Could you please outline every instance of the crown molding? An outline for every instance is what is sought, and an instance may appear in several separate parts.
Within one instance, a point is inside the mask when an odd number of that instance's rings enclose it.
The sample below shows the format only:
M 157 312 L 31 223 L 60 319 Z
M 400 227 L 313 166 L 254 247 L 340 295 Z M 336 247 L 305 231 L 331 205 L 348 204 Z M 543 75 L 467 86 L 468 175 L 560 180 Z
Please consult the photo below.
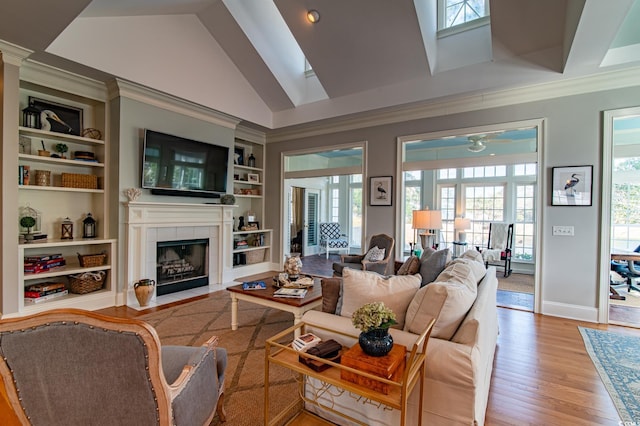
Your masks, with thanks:
M 24 81 L 73 94 L 86 98 L 104 102 L 107 98 L 107 93 L 105 83 L 73 73 L 35 61 L 27 59 L 23 64 L 20 70 L 20 79 Z
M 33 51 L 11 43 L 1 40 L 0 41 L 0 50 L 3 62 L 9 64 L 16 66 L 20 66 L 25 59 L 33 53 Z
M 516 88 L 478 93 L 471 95 L 465 95 L 434 101 L 428 101 L 363 113 L 349 118 L 330 119 L 319 122 L 281 130 L 273 130 L 268 133 L 267 142 L 272 143 L 364 128 L 448 115 L 552 99 L 640 85 L 640 66 L 582 77 L 570 78 Z
M 183 115 L 229 128 L 235 129 L 241 120 L 234 117 L 206 107 L 160 91 L 128 81 L 117 78 L 108 83 L 109 100 L 119 97 L 124 97 Z
M 240 139 L 255 143 L 262 144 L 264 145 L 266 142 L 266 136 L 264 132 L 255 129 L 249 128 L 241 125 L 236 128 L 236 132 L 235 137 Z

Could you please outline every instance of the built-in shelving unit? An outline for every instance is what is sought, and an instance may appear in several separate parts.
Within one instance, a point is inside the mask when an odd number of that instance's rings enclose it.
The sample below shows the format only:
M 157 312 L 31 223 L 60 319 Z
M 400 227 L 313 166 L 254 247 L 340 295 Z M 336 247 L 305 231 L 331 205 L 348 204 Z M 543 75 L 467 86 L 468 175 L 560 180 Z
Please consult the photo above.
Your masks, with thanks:
M 18 251 L 18 287 L 16 308 L 4 312 L 4 316 L 19 316 L 56 308 L 70 308 L 97 309 L 116 305 L 116 278 L 117 240 L 110 238 L 108 201 L 109 183 L 107 177 L 109 151 L 106 147 L 108 138 L 108 120 L 107 93 L 105 85 L 55 70 L 30 70 L 21 77 L 19 84 L 19 122 L 17 128 L 19 143 L 16 165 L 17 209 L 19 218 L 37 212 L 38 223 L 35 235 L 47 238 L 30 241 L 23 238 L 26 230 L 16 223 L 21 238 L 15 243 Z M 25 126 L 22 112 L 34 98 L 72 111 L 81 111 L 79 123 L 80 131 L 91 127 L 91 137 L 64 133 Z M 32 285 L 50 282 L 64 282 L 68 288 L 70 275 L 101 272 L 107 273 L 101 289 L 82 294 L 74 293 L 34 303 L 25 303 L 25 289 Z M 52 255 L 62 255 L 66 264 L 36 273 L 25 273 L 25 258 Z M 80 265 L 78 255 L 106 254 L 103 264 L 86 267 Z M 84 238 L 83 221 L 90 212 L 96 223 L 94 238 Z M 72 238 L 62 239 L 62 223 L 68 217 L 73 225 Z M 42 85 L 42 72 L 52 72 L 50 80 L 53 87 Z M 56 152 L 57 144 L 66 144 L 67 152 Z
M 237 277 L 265 271 L 270 268 L 271 257 L 272 229 L 264 229 L 264 160 L 265 148 L 262 142 L 248 140 L 236 138 L 235 143 L 233 191 L 236 198 L 237 209 L 235 215 L 233 235 L 234 239 L 233 256 L 234 275 Z M 247 230 L 239 229 L 240 217 L 243 217 L 243 223 L 247 226 L 253 224 L 257 225 L 257 229 L 251 229 Z M 246 241 L 247 245 L 237 245 L 242 241 Z

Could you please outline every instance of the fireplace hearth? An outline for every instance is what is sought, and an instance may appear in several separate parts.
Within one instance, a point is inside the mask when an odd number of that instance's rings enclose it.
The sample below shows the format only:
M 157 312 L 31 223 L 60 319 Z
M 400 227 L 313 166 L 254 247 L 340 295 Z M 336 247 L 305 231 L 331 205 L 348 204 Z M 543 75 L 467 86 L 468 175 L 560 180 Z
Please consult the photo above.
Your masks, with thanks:
M 163 295 L 194 288 L 208 285 L 209 280 L 208 273 L 209 269 L 208 264 L 209 239 L 193 239 L 191 240 L 167 241 L 157 242 L 157 256 L 156 267 L 157 295 Z

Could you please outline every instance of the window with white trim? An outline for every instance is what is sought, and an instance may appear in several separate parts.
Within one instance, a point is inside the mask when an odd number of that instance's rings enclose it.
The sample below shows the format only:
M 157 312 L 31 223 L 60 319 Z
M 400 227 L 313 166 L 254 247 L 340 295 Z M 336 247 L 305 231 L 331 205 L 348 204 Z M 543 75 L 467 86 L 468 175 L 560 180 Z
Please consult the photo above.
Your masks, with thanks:
M 438 5 L 438 31 L 466 25 L 472 27 L 478 26 L 473 24 L 483 25 L 488 22 L 489 12 L 489 0 L 439 0 Z

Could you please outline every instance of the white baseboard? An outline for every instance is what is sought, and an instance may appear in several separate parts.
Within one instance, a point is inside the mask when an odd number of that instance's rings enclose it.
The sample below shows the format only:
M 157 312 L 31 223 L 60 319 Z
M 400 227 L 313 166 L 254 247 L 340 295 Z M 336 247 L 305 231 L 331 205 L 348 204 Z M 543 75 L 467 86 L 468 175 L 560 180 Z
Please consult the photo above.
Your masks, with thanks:
M 543 301 L 542 304 L 542 314 L 547 315 L 571 319 L 596 323 L 598 322 L 598 310 L 594 308 L 576 305 L 555 302 Z

